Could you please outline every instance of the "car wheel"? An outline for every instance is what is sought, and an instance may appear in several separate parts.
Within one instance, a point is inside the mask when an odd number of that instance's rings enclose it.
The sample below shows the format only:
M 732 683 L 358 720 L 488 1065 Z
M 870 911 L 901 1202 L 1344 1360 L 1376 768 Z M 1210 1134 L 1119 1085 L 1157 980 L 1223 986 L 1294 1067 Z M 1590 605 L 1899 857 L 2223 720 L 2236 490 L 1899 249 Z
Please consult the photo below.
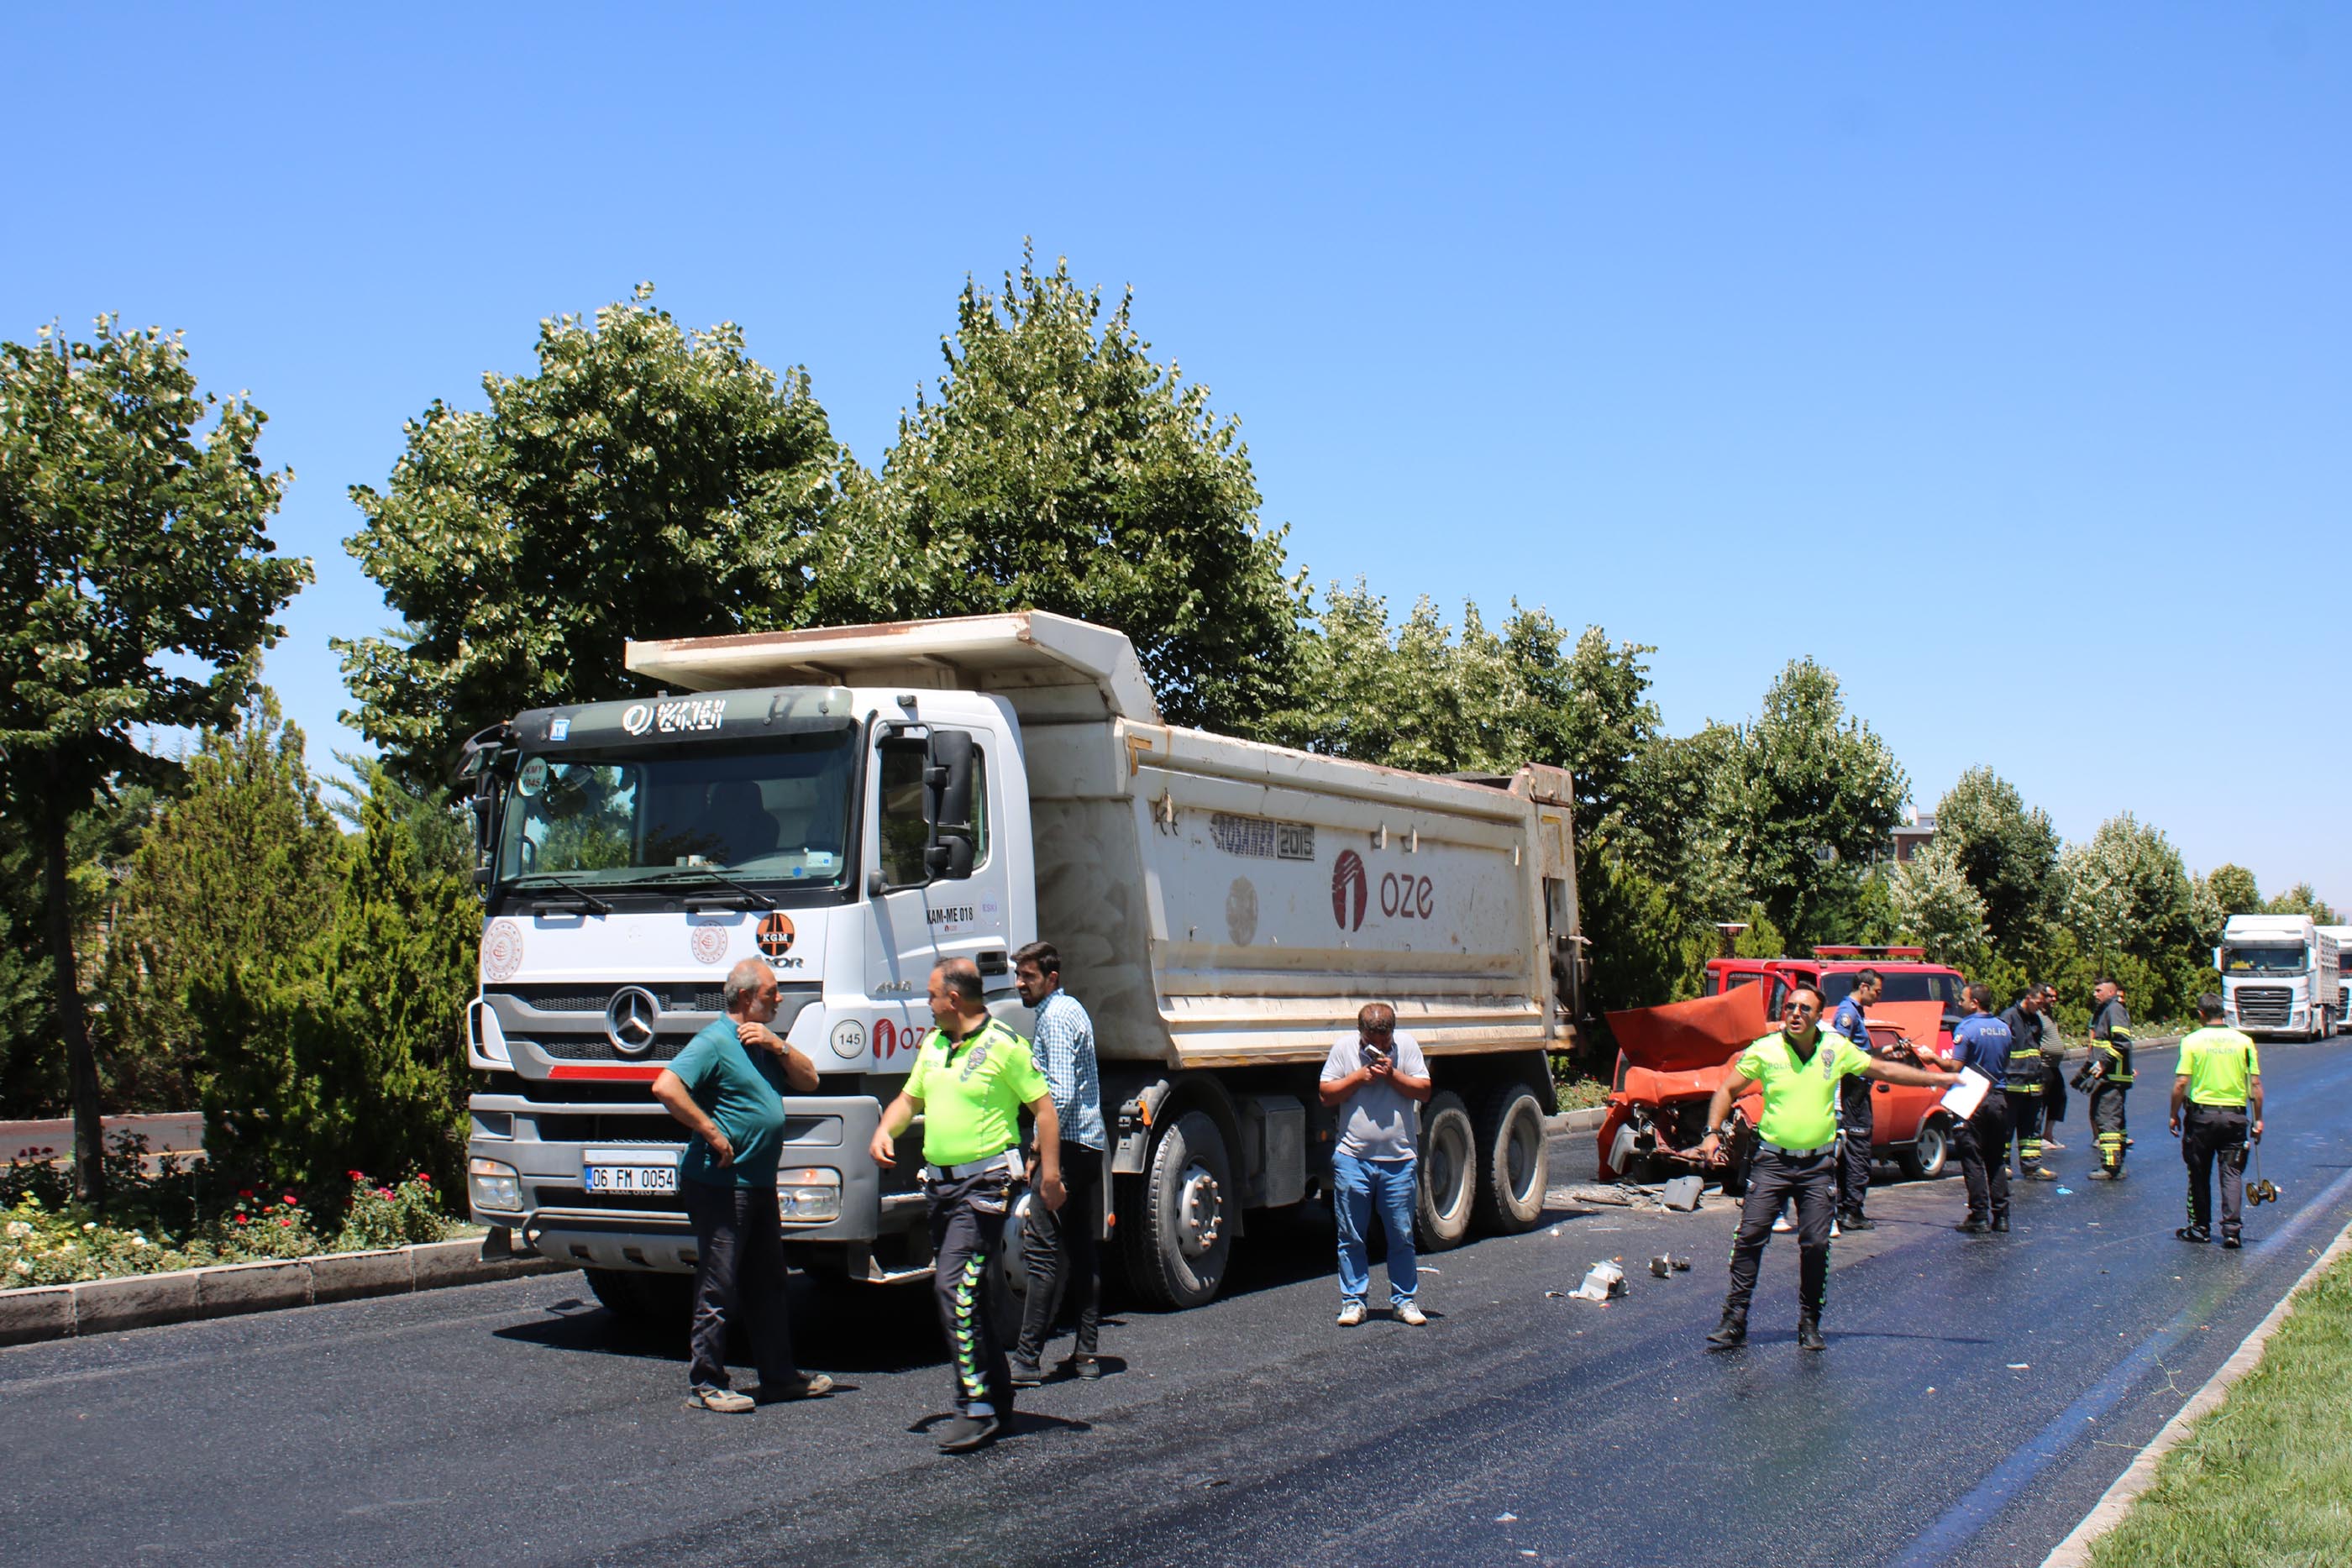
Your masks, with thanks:
M 1949 1155 L 1948 1125 L 1941 1117 L 1932 1117 L 1921 1125 L 1916 1141 L 1900 1154 L 1899 1162 L 1906 1174 L 1914 1179 L 1933 1180 L 1943 1175 Z
M 1451 1249 L 1466 1239 L 1476 1203 L 1476 1142 L 1471 1119 L 1460 1097 L 1448 1090 L 1433 1095 L 1423 1119 L 1416 1199 L 1416 1228 L 1419 1249 L 1433 1252 Z

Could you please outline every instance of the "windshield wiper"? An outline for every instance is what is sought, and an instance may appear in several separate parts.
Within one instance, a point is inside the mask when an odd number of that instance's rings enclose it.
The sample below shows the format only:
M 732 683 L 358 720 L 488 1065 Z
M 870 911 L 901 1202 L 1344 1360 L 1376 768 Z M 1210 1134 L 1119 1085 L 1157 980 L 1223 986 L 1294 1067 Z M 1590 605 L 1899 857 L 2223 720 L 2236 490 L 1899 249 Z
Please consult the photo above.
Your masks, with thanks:
M 778 904 L 774 898 L 708 867 L 688 867 L 651 880 L 665 883 L 671 883 L 688 878 L 706 880 L 722 884 L 733 890 L 761 910 L 774 910 Z
M 517 879 L 514 885 L 519 888 L 525 881 L 546 882 L 562 893 L 580 901 L 589 912 L 600 915 L 608 915 L 614 913 L 614 906 L 597 895 L 569 883 L 550 873 L 534 873 Z

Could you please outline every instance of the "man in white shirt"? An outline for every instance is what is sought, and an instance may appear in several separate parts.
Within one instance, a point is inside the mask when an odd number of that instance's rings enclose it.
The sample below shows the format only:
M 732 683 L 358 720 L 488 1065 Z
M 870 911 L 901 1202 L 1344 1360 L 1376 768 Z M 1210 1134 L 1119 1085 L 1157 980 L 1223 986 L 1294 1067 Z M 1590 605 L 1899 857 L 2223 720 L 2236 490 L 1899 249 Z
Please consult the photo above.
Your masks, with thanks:
M 1412 1035 L 1397 1030 L 1392 1008 L 1373 1002 L 1360 1010 L 1357 1033 L 1336 1040 L 1320 1074 L 1320 1099 L 1339 1112 L 1339 1140 L 1332 1160 L 1332 1201 L 1338 1222 L 1339 1272 L 1343 1303 L 1336 1322 L 1345 1328 L 1363 1323 L 1370 1286 L 1367 1233 L 1375 1210 L 1387 1234 L 1387 1267 L 1393 1315 L 1407 1325 L 1420 1326 L 1427 1320 L 1416 1302 L 1417 1264 L 1413 1233 L 1417 1188 L 1418 1105 L 1430 1098 L 1433 1084 L 1423 1053 Z

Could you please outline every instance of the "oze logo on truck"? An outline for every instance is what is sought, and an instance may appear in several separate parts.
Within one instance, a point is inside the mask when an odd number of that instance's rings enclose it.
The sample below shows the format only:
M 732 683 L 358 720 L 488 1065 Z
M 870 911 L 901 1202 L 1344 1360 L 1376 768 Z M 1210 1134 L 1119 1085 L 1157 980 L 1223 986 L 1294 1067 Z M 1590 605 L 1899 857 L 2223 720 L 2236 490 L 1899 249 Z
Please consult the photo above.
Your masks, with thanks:
M 1368 877 L 1360 856 L 1352 849 L 1341 852 L 1336 860 L 1332 881 L 1332 897 L 1335 920 L 1342 930 L 1360 930 L 1368 900 Z

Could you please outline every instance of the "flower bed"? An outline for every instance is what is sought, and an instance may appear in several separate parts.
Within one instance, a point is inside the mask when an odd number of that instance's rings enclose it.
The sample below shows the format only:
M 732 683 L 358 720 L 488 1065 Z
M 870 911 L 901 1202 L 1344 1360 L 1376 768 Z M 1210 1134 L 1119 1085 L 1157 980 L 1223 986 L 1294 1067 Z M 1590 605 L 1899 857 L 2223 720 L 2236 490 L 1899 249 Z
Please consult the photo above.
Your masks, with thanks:
M 72 1201 L 65 1175 L 53 1166 L 11 1164 L 0 1180 L 0 1289 L 72 1283 L 231 1263 L 294 1259 L 444 1240 L 459 1228 L 443 1210 L 430 1179 L 421 1173 L 388 1186 L 352 1170 L 332 1209 L 340 1218 L 329 1227 L 299 1191 L 289 1186 L 243 1187 L 214 1197 L 206 1173 L 182 1168 L 170 1160 L 153 1176 L 143 1172 L 143 1139 L 123 1138 L 107 1157 L 110 1201 L 102 1214 Z

